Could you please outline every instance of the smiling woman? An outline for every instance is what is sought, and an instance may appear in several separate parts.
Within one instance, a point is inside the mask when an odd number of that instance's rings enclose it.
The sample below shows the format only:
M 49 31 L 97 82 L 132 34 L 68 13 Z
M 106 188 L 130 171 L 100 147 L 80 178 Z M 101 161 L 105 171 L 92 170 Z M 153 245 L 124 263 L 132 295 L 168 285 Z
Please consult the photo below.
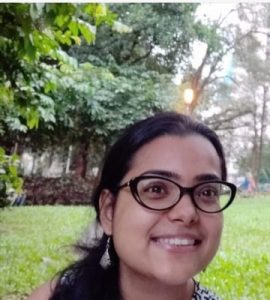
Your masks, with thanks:
M 60 273 L 57 279 L 36 290 L 29 299 L 102 300 L 130 300 L 147 299 L 164 300 L 219 299 L 216 295 L 196 282 L 193 277 L 206 268 L 215 255 L 219 246 L 223 224 L 222 211 L 232 203 L 236 190 L 234 184 L 226 182 L 226 165 L 222 147 L 216 134 L 204 125 L 193 121 L 189 117 L 174 113 L 161 113 L 136 123 L 125 131 L 113 146 L 105 159 L 99 182 L 92 199 L 97 215 L 97 223 L 104 229 L 101 237 L 97 236 L 93 244 L 81 247 L 85 252 L 84 257 Z

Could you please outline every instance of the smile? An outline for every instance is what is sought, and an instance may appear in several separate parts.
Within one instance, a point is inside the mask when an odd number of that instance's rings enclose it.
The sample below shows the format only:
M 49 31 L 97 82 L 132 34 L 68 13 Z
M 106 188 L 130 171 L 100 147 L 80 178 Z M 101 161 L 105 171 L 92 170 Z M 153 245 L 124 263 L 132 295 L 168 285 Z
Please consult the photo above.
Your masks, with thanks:
M 173 238 L 159 238 L 155 240 L 157 241 L 155 242 L 162 244 L 162 245 L 179 246 L 194 246 L 198 241 L 193 239 L 189 239 Z

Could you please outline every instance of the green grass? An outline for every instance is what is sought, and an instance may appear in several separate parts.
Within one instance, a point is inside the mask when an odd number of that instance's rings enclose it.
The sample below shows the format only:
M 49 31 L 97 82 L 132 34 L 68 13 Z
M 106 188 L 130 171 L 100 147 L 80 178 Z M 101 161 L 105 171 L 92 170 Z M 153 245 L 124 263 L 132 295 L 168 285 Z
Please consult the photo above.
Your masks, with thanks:
M 7 209 L 0 213 L 0 299 L 26 299 L 25 296 L 30 293 L 33 288 L 39 285 L 53 276 L 58 271 L 69 263 L 74 257 L 71 245 L 75 243 L 81 236 L 87 225 L 93 216 L 89 208 L 81 207 L 20 207 Z M 16 298 L 11 298 L 11 295 L 16 295 Z
M 79 238 L 89 222 L 93 217 L 92 211 L 84 207 L 21 207 L 3 210 L 0 214 L 0 300 L 25 299 L 27 294 L 36 286 L 46 281 L 75 257 L 70 250 L 69 246 Z M 224 213 L 225 221 L 222 244 L 218 255 L 204 273 L 200 275 L 201 282 L 206 286 L 211 288 L 225 300 L 270 300 L 270 197 L 259 196 L 255 198 L 240 198 Z
M 219 253 L 213 262 L 201 276 L 201 282 L 206 286 L 210 287 L 226 300 L 236 299 L 239 300 L 270 300 L 270 200 L 270 196 L 259 196 L 255 198 L 238 198 L 234 203 L 224 214 L 225 222 L 222 242 Z

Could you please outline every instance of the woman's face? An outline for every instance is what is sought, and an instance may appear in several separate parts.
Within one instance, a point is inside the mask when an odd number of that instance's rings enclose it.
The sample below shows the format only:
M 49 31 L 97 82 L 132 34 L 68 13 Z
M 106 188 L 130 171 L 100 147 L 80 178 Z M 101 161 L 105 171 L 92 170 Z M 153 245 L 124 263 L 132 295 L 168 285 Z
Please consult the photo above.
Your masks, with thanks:
M 223 223 L 223 217 L 221 213 L 208 214 L 198 210 L 194 206 L 189 195 L 184 195 L 176 206 L 166 211 L 153 211 L 142 206 L 135 201 L 128 187 L 120 190 L 115 203 L 110 193 L 104 192 L 101 197 L 101 222 L 106 233 L 112 236 L 116 251 L 120 259 L 120 275 L 127 278 L 133 276 L 154 280 L 171 285 L 183 284 L 189 279 L 204 269 L 213 258 L 219 246 Z M 182 186 L 189 187 L 208 179 L 221 179 L 221 173 L 220 160 L 214 147 L 207 139 L 198 135 L 190 135 L 185 137 L 171 136 L 160 137 L 143 146 L 135 155 L 130 169 L 121 182 L 124 183 L 137 176 L 143 175 L 153 175 L 164 171 L 170 173 L 169 178 L 173 180 Z

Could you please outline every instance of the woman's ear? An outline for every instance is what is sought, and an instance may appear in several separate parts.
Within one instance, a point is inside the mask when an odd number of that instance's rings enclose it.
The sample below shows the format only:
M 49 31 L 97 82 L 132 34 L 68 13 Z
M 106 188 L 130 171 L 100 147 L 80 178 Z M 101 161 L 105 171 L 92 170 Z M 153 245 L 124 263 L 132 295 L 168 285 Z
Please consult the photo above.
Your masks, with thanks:
M 112 224 L 114 209 L 115 201 L 115 197 L 109 190 L 105 189 L 101 192 L 99 199 L 99 205 L 100 219 L 101 225 L 104 231 L 107 235 L 112 235 Z

